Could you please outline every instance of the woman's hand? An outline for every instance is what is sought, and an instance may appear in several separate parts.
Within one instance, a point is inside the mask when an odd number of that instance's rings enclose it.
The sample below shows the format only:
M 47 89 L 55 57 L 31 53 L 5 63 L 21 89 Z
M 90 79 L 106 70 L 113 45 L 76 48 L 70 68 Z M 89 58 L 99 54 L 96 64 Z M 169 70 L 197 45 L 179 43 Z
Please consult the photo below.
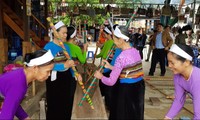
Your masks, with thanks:
M 82 82 L 82 78 L 81 74 L 78 74 L 77 80 Z
M 102 46 L 102 44 L 101 43 L 97 41 L 96 44 L 97 47 L 101 48 Z
M 172 120 L 172 119 L 166 116 L 165 116 L 164 120 Z
M 75 64 L 73 60 L 67 60 L 64 64 L 65 69 L 66 68 L 69 68 L 75 66 Z
M 110 69 L 111 71 L 113 67 L 112 64 L 111 66 L 109 62 L 103 59 L 101 65 L 105 66 L 103 67 Z
M 103 75 L 99 70 L 95 72 L 94 77 L 99 78 L 97 79 L 101 79 L 103 76 Z

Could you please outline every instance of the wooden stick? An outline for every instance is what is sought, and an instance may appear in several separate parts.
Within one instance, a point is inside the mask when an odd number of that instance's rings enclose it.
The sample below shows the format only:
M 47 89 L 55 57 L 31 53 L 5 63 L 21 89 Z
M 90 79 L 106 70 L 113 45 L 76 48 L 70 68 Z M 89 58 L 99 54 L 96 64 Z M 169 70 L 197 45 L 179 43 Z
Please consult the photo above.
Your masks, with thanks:
M 85 19 L 84 24 L 84 32 L 83 36 L 84 40 L 84 44 L 86 44 L 87 40 L 86 33 L 86 25 L 87 21 Z M 87 78 L 86 77 L 86 68 L 84 64 L 83 68 L 84 66 L 84 72 L 83 76 L 84 78 L 84 82 Z M 85 62 L 85 64 L 86 64 L 86 63 Z

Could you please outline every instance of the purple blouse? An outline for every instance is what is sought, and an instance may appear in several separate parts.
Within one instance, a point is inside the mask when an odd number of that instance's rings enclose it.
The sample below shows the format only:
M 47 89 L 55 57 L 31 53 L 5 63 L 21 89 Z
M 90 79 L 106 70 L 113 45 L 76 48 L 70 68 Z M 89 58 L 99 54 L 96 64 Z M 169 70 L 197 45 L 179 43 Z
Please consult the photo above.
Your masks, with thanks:
M 181 110 L 184 105 L 184 103 L 186 99 L 186 93 L 187 93 L 191 94 L 193 101 L 193 107 L 194 115 L 193 119 L 200 119 L 200 86 L 200 69 L 194 66 L 193 65 L 193 69 L 190 77 L 187 81 L 179 74 L 174 75 L 175 94 L 175 98 L 171 106 L 171 107 L 166 116 L 170 118 L 174 118 Z
M 25 73 L 23 68 L 21 68 L 16 70 L 0 75 L 0 95 L 3 96 L 4 100 L 4 102 L 2 108 L 0 112 L 0 120 L 5 119 L 9 120 L 14 119 L 15 114 L 20 120 L 22 120 L 28 117 L 28 116 L 21 106 L 20 104 L 24 97 L 27 91 L 28 86 L 27 85 Z
M 115 64 L 114 64 L 112 72 L 111 71 L 110 76 L 109 78 L 104 76 L 103 76 L 101 80 L 102 80 L 103 83 L 109 86 L 113 86 L 116 82 L 119 77 L 120 74 L 124 67 L 125 68 L 127 65 L 135 63 L 142 60 L 141 59 L 139 52 L 137 52 L 139 51 L 134 48 L 131 48 L 129 49 L 123 50 L 120 55 L 116 58 Z

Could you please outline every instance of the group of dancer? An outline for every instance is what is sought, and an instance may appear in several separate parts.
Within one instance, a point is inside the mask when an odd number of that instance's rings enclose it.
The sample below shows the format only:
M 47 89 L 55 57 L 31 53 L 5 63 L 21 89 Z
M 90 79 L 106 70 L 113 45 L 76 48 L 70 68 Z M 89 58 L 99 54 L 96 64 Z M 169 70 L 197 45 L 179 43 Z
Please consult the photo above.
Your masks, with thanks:
M 54 36 L 53 40 L 45 45 L 44 49 L 35 51 L 36 52 L 26 54 L 24 60 L 25 67 L 20 69 L 5 73 L 0 76 L 0 96 L 4 98 L 3 104 L 0 110 L 0 119 L 14 119 L 14 115 L 21 119 L 31 119 L 23 109 L 20 104 L 24 97 L 27 91 L 29 83 L 35 80 L 42 81 L 46 81 L 46 88 L 47 110 L 46 119 L 71 119 L 76 83 L 74 73 L 71 67 L 76 66 L 75 59 L 79 60 L 80 63 L 84 64 L 86 60 L 87 43 L 82 51 L 79 46 L 72 43 L 75 41 L 76 34 L 76 28 L 72 26 L 68 27 L 61 21 L 54 26 L 60 38 Z M 93 75 L 100 80 L 100 86 L 102 94 L 105 95 L 106 105 L 110 111 L 109 119 L 144 119 L 144 109 L 145 85 L 143 77 L 144 75 L 141 57 L 138 50 L 134 48 L 130 42 L 128 28 L 121 26 L 116 25 L 112 26 L 105 26 L 104 30 L 107 40 L 104 44 L 101 53 L 96 56 L 105 59 L 111 47 L 116 46 L 113 57 L 107 60 L 102 60 L 102 64 L 104 64 L 105 69 L 103 74 L 97 70 Z M 173 44 L 170 48 L 168 54 L 169 68 L 174 72 L 175 94 L 175 99 L 169 111 L 163 119 L 172 119 L 176 116 L 183 106 L 187 93 L 191 94 L 194 106 L 194 119 L 200 119 L 200 105 L 198 101 L 200 101 L 200 93 L 197 92 L 200 84 L 199 77 L 200 69 L 192 65 L 193 53 L 190 47 L 186 45 Z M 64 42 L 64 46 L 71 58 L 60 62 L 55 62 L 55 58 L 64 58 L 64 54 L 63 49 L 60 45 L 60 40 Z

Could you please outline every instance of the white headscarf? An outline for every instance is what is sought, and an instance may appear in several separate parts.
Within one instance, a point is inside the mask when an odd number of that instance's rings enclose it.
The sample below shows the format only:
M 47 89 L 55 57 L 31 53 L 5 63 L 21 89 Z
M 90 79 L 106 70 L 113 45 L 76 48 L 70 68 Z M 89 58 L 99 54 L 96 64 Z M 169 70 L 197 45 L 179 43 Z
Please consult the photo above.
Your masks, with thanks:
M 59 22 L 54 25 L 54 26 L 56 30 L 63 26 L 65 26 L 65 24 L 61 21 L 59 21 Z M 50 41 L 53 41 L 53 34 L 52 36 L 53 30 L 51 29 L 49 33 Z
M 125 40 L 125 41 L 129 41 L 129 37 L 125 36 L 127 35 L 122 34 L 118 26 L 117 25 L 114 31 L 114 35 L 118 37 L 119 38 L 121 38 Z
M 112 33 L 106 26 L 104 29 L 108 34 L 112 35 Z
M 174 53 L 190 61 L 194 60 L 193 59 L 192 56 L 191 56 L 183 50 L 178 46 L 175 44 L 173 44 L 170 49 L 169 51 Z
M 31 59 L 29 63 L 24 62 L 24 64 L 30 67 L 33 66 L 38 66 L 49 62 L 54 59 L 54 57 L 51 52 L 51 50 L 47 50 L 49 51 L 47 52 L 43 55 L 37 58 Z

